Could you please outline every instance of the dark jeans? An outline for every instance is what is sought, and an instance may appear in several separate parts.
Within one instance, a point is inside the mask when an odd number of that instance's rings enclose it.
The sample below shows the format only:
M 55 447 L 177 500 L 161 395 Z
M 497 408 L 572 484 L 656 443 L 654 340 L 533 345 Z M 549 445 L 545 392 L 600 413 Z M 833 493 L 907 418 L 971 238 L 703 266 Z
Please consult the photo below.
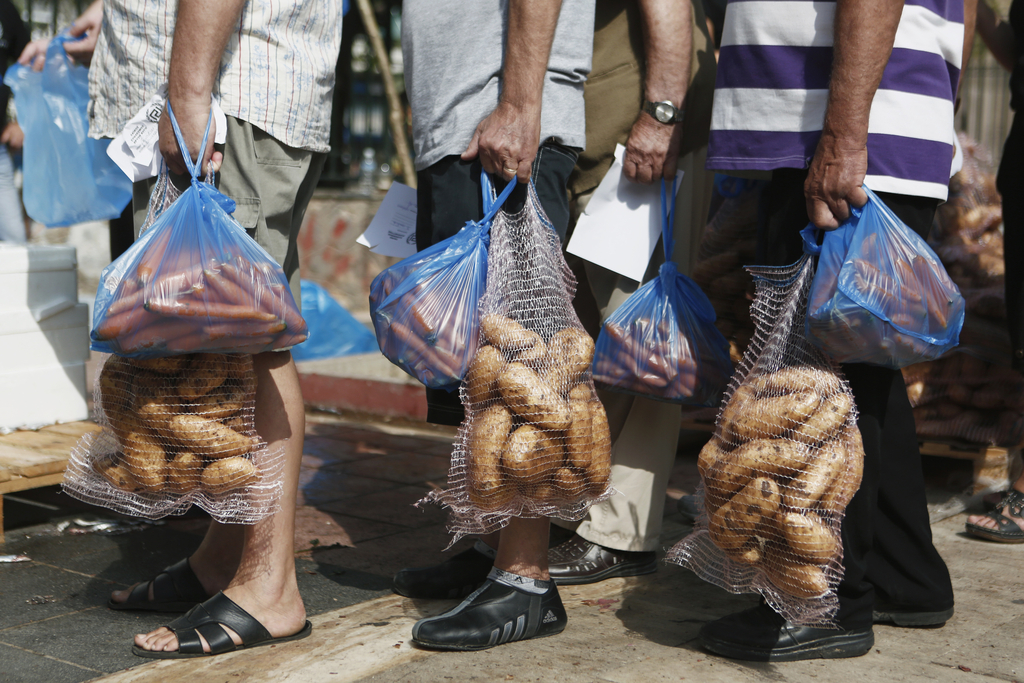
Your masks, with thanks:
M 838 588 L 840 626 L 848 630 L 871 626 L 874 603 L 918 611 L 940 611 L 953 606 L 953 593 L 948 570 L 933 544 L 926 504 L 925 486 L 913 415 L 900 371 L 860 364 L 844 364 L 842 368 L 851 386 L 859 413 L 859 425 L 865 449 L 864 473 L 861 487 L 848 505 L 842 527 L 845 575 Z M 799 231 L 809 223 L 803 191 L 806 169 L 777 169 L 767 190 L 758 238 L 758 257 L 765 265 L 786 265 L 797 261 L 803 252 Z M 923 236 L 930 229 L 938 200 L 885 193 L 877 193 L 890 209 L 911 228 Z
M 481 219 L 484 213 L 480 181 L 481 166 L 478 160 L 466 162 L 457 156 L 450 156 L 417 173 L 417 198 L 418 208 L 416 232 L 417 246 L 421 250 L 456 234 L 468 221 Z M 532 176 L 541 205 L 559 236 L 564 241 L 569 219 L 569 206 L 566 185 L 569 175 L 576 163 L 577 154 L 574 150 L 552 142 L 546 142 L 540 147 L 533 165 Z M 436 424 L 457 425 L 462 422 L 464 414 L 458 393 L 426 388 L 428 406 L 427 421 Z M 527 196 L 527 185 L 521 184 L 513 191 L 502 208 L 512 214 L 524 208 Z M 500 193 L 506 184 L 502 179 L 495 179 L 495 190 Z

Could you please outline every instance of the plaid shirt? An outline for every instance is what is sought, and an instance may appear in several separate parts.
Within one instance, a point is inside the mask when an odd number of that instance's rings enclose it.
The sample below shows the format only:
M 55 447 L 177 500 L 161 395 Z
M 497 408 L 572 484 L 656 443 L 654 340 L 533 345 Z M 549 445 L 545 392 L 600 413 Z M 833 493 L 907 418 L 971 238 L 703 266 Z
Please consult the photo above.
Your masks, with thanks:
M 338 0 L 249 0 L 228 42 L 221 64 L 219 83 L 214 93 L 226 114 L 251 123 L 287 145 L 316 152 L 328 152 L 335 74 L 342 36 L 342 2 Z M 104 0 L 104 21 L 90 69 L 90 137 L 114 138 L 167 79 L 177 0 Z

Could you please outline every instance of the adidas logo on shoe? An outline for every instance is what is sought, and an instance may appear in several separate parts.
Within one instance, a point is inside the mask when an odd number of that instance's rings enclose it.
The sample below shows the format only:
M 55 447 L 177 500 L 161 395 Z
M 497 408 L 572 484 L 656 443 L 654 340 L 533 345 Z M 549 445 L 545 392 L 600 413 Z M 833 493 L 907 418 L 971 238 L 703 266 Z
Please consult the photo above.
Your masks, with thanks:
M 548 610 L 542 621 L 545 624 L 557 621 L 557 618 L 551 610 Z

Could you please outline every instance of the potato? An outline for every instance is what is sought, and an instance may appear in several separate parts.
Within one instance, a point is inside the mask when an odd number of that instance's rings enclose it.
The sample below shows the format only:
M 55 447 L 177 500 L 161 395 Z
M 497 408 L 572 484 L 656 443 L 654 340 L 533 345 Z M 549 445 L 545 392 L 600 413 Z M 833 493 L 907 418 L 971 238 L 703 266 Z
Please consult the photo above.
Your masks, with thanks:
M 719 548 L 726 551 L 741 549 L 754 534 L 763 519 L 759 508 L 755 505 L 734 504 L 735 500 L 730 500 L 718 508 L 709 518 L 708 530 L 712 540 Z
M 759 439 L 747 443 L 733 451 L 732 456 L 739 462 L 746 462 L 756 473 L 784 476 L 792 476 L 809 465 L 812 458 L 812 452 L 804 445 L 785 439 Z
M 516 361 L 535 365 L 539 363 L 548 356 L 548 347 L 537 333 L 530 332 L 531 335 L 535 335 L 532 346 L 522 351 L 516 356 Z
M 593 438 L 590 456 L 590 462 L 585 471 L 585 477 L 588 483 L 588 492 L 593 495 L 600 495 L 606 490 L 610 482 L 611 468 L 611 442 L 609 426 L 605 410 L 602 403 L 598 400 L 589 402 Z
M 469 367 L 463 382 L 469 403 L 481 403 L 496 398 L 496 381 L 505 363 L 504 358 L 495 346 L 484 346 L 479 348 Z
M 587 489 L 587 485 L 583 477 L 578 472 L 566 467 L 560 467 L 555 470 L 551 480 L 552 486 L 557 494 L 565 501 L 571 503 L 575 502 L 584 494 Z
M 720 440 L 714 437 L 707 442 L 701 450 L 698 457 L 698 470 L 702 477 L 706 475 L 711 466 L 729 455 L 722 449 Z
M 800 558 L 812 563 L 821 564 L 838 557 L 841 550 L 839 540 L 817 515 L 790 512 L 780 515 L 778 522 L 788 545 Z
M 258 480 L 258 472 L 254 463 L 245 457 L 235 456 L 216 460 L 205 467 L 202 472 L 200 483 L 202 489 L 213 494 L 219 494 L 249 486 Z
M 754 389 L 748 384 L 741 384 L 733 393 L 723 408 L 721 413 L 720 422 L 723 426 L 722 436 L 729 439 L 731 433 L 726 431 L 724 427 L 735 422 L 738 416 L 748 410 L 755 397 Z
M 244 455 L 251 451 L 253 446 L 251 439 L 214 420 L 190 414 L 179 414 L 171 418 L 169 422 L 170 431 L 183 449 L 190 450 L 206 458 L 217 459 Z
M 780 436 L 794 427 L 807 421 L 817 409 L 820 402 L 820 396 L 815 390 L 805 389 L 793 393 L 759 399 L 751 406 L 748 415 L 756 419 L 760 423 L 755 425 L 755 429 L 759 428 L 766 434 L 770 436 Z M 747 438 L 757 438 L 755 432 L 748 435 Z
M 526 329 L 514 320 L 498 314 L 490 314 L 482 317 L 480 324 L 485 340 L 499 349 L 510 360 L 515 360 L 519 354 L 535 349 L 537 342 L 543 342 L 537 333 Z
M 133 432 L 128 433 L 122 444 L 124 458 L 122 463 L 132 476 L 145 491 L 155 492 L 163 488 L 165 480 L 166 454 L 156 438 L 145 432 Z
M 201 360 L 199 356 L 219 356 L 219 354 L 198 354 L 195 360 L 181 372 L 181 379 L 178 385 L 178 391 L 184 399 L 191 399 L 209 393 L 224 383 L 228 377 L 226 363 Z
M 741 548 L 724 551 L 732 560 L 741 564 L 754 565 L 758 564 L 764 559 L 764 540 L 754 535 Z
M 780 553 L 769 561 L 764 562 L 766 574 L 773 584 L 782 591 L 795 597 L 804 598 L 813 598 L 821 596 L 827 592 L 829 588 L 826 576 L 821 566 L 813 564 L 802 563 L 785 557 Z
M 127 431 L 122 425 L 125 411 L 129 404 L 133 389 L 131 381 L 131 370 L 128 360 L 119 356 L 111 355 L 104 364 L 99 377 L 101 405 L 103 412 L 115 433 Z
M 546 377 L 551 385 L 563 393 L 567 393 L 571 388 L 579 382 L 581 375 L 589 369 L 593 361 L 595 345 L 593 340 L 585 331 L 574 328 L 566 328 L 554 334 L 548 344 L 548 371 Z
M 744 487 L 754 477 L 755 472 L 749 461 L 741 461 L 730 455 L 717 461 L 709 467 L 703 478 L 705 489 L 705 505 L 709 514 L 712 514 L 724 504 L 731 499 L 734 493 Z
M 809 445 L 814 445 L 832 438 L 842 429 L 853 406 L 852 394 L 841 391 L 831 396 L 822 400 L 817 410 L 803 423 L 794 428 L 791 437 L 796 440 Z
M 171 375 L 183 369 L 191 360 L 191 356 L 187 355 L 174 356 L 143 359 L 134 359 L 131 361 L 135 366 L 158 373 L 166 375 Z
M 592 419 L 589 401 L 569 400 L 569 407 L 571 422 L 566 434 L 566 456 L 568 464 L 581 469 L 585 469 L 590 465 L 594 438 L 592 426 Z
M 199 487 L 200 479 L 204 464 L 202 459 L 194 453 L 188 451 L 184 451 L 179 453 L 166 463 L 165 473 L 167 490 L 174 493 L 186 493 Z
M 123 465 L 118 463 L 117 459 L 113 456 L 107 456 L 96 461 L 93 465 L 93 469 L 117 488 L 129 492 L 140 492 L 145 490 L 144 488 Z
M 133 406 L 133 410 L 139 422 L 144 426 L 163 438 L 170 439 L 169 422 L 174 415 L 181 413 L 183 409 L 176 395 L 169 388 L 167 393 L 154 395 L 152 389 L 148 389 L 136 395 Z
M 843 442 L 838 441 L 833 465 L 835 473 L 834 484 L 821 496 L 820 505 L 825 510 L 838 510 L 846 507 L 860 486 L 863 473 L 863 464 L 864 452 L 862 439 L 859 429 L 855 426 L 849 430 L 850 438 L 850 445 L 841 449 L 837 446 Z
M 515 481 L 525 483 L 537 483 L 542 474 L 547 473 L 536 453 L 538 445 L 543 437 L 543 431 L 532 425 L 527 424 L 521 426 L 510 434 L 501 456 L 501 464 L 508 475 Z
M 732 497 L 731 503 L 734 507 L 747 506 L 742 508 L 750 515 L 754 514 L 753 509 L 756 508 L 757 513 L 765 520 L 770 520 L 774 518 L 780 507 L 781 501 L 779 486 L 773 479 L 764 476 L 760 476 L 753 479 Z
M 567 395 L 568 400 L 573 401 L 587 401 L 594 400 L 596 397 L 595 392 L 591 389 L 590 384 L 587 383 L 583 384 L 579 384 L 572 388 Z
M 750 382 L 758 397 L 781 395 L 793 393 L 806 389 L 813 389 L 824 395 L 832 394 L 838 392 L 841 386 L 838 378 L 834 372 L 811 366 L 787 366 L 774 372 L 764 373 Z
M 512 415 L 504 406 L 499 404 L 488 408 L 474 417 L 468 441 L 469 449 L 466 458 L 467 489 L 470 499 L 483 510 L 492 511 L 499 508 L 507 502 L 515 491 L 504 483 L 500 467 L 500 459 L 512 426 Z
M 533 370 L 520 363 L 512 363 L 498 378 L 498 390 L 510 409 L 528 422 L 543 428 L 559 431 L 569 429 L 571 418 L 567 402 Z
M 232 400 L 234 394 L 220 391 L 217 391 L 194 398 L 194 403 L 188 404 L 189 409 L 195 414 L 211 420 L 224 420 L 242 411 L 244 407 L 244 402 L 240 400 Z
M 222 424 L 242 434 L 248 431 L 246 427 L 245 421 L 242 415 L 237 414 L 221 420 Z

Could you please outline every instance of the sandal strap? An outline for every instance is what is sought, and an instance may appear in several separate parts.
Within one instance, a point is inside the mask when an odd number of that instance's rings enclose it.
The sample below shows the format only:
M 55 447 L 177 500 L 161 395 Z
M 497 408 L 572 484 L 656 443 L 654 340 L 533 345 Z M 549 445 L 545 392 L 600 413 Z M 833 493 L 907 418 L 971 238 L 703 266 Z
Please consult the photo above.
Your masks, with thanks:
M 187 557 L 161 571 L 152 581 L 154 602 L 186 602 L 190 601 L 201 602 L 206 599 L 206 591 L 192 569 Z
M 243 647 L 248 647 L 273 638 L 263 625 L 220 591 L 211 598 L 195 606 L 185 614 L 171 622 L 167 627 L 175 633 L 179 642 L 179 653 L 184 654 L 203 654 L 200 633 L 207 641 L 213 654 L 235 650 L 236 646 L 222 626 L 227 626 L 241 637 Z
M 1021 518 L 1024 511 L 1024 493 L 1020 492 L 1012 487 L 1004 493 L 999 505 L 1000 510 L 1008 508 L 1009 515 L 1013 517 Z

